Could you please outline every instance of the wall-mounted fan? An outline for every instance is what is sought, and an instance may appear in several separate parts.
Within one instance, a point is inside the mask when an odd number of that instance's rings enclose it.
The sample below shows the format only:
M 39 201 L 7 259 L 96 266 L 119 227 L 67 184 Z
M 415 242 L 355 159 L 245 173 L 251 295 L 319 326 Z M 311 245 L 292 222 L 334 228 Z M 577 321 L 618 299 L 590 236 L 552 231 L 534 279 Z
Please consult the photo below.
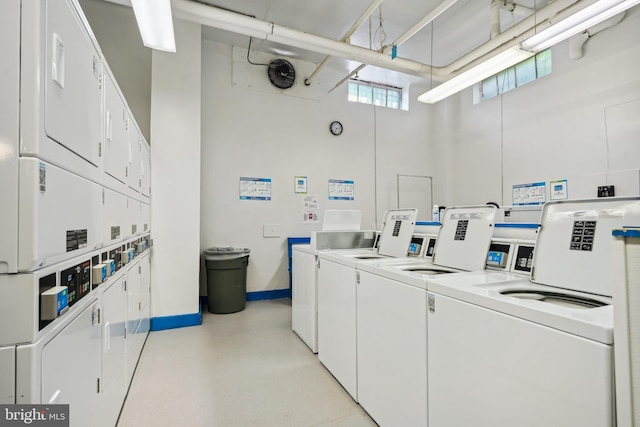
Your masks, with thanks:
M 268 76 L 271 83 L 279 89 L 287 89 L 293 86 L 295 79 L 295 69 L 291 63 L 283 59 L 278 58 L 270 62 L 268 66 Z

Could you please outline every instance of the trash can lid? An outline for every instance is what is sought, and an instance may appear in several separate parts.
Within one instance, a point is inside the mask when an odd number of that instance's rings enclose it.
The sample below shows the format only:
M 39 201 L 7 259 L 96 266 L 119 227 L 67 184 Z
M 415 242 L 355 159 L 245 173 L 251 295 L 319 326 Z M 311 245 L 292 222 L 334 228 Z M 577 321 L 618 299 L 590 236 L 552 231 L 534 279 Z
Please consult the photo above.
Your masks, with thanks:
M 204 250 L 205 259 L 210 260 L 218 260 L 233 259 L 248 256 L 251 250 L 246 248 L 224 247 L 213 247 Z

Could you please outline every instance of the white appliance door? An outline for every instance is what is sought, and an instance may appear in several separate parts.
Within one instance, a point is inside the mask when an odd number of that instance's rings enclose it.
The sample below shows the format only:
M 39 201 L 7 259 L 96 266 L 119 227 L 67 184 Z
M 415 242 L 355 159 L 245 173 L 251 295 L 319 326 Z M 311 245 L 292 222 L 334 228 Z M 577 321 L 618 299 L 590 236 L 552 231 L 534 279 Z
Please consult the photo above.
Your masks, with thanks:
M 318 275 L 318 356 L 320 361 L 333 375 L 357 402 L 356 338 L 356 269 L 326 260 L 320 260 Z
M 99 165 L 99 144 L 101 140 L 102 90 L 101 92 L 102 63 L 99 54 L 93 45 L 79 18 L 68 1 L 47 1 L 46 6 L 46 32 L 47 36 L 46 51 L 46 62 L 45 129 L 49 137 L 94 165 Z
M 294 250 L 292 252 L 292 328 L 312 351 L 317 354 L 317 323 L 316 284 L 316 266 L 315 255 Z
M 42 371 L 41 404 L 70 404 L 71 426 L 93 426 L 96 415 L 101 413 L 98 397 L 99 383 L 101 372 L 101 328 L 97 320 L 98 303 L 95 302 L 88 307 L 43 348 L 41 357 Z
M 403 283 L 385 278 L 366 272 L 360 272 L 360 281 L 357 287 L 357 353 L 358 395 L 359 403 L 380 426 L 427 426 L 427 345 L 427 318 L 426 291 Z
M 468 303 L 430 292 L 428 296 L 428 389 L 429 427 L 471 426 L 478 427 L 530 427 L 551 426 L 574 427 L 613 427 L 614 415 L 612 347 Z

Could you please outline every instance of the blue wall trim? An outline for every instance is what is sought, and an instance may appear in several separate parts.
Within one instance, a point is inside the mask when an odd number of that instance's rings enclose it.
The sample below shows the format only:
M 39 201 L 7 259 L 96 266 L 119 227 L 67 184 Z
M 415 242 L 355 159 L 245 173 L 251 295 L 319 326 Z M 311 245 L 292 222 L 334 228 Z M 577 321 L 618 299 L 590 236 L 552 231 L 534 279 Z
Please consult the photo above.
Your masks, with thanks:
M 535 228 L 535 229 L 539 228 L 539 224 L 523 223 L 496 223 L 495 226 L 497 228 L 522 228 L 531 229 Z
M 251 301 L 264 300 L 285 298 L 289 298 L 291 297 L 289 289 L 280 289 L 276 290 L 262 291 L 250 292 L 246 293 L 246 301 Z M 200 306 L 208 306 L 208 296 L 200 296 Z
M 156 331 L 178 328 L 200 325 L 202 322 L 202 310 L 200 305 L 198 313 L 176 315 L 151 318 L 150 331 Z
M 266 300 L 271 299 L 290 298 L 290 289 L 279 289 L 277 290 L 262 291 L 252 292 L 248 292 L 246 296 L 246 301 Z

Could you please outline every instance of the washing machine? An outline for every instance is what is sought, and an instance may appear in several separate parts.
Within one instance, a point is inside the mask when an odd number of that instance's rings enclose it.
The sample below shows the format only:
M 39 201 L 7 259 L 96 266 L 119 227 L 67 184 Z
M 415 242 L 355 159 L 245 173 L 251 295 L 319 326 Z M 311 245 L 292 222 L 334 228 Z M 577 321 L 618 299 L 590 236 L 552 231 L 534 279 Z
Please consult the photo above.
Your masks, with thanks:
M 317 324 L 317 294 L 318 272 L 317 268 L 318 254 L 322 251 L 351 248 L 350 250 L 360 253 L 372 253 L 377 232 L 369 229 L 369 231 L 320 231 L 312 233 L 311 244 L 292 246 L 292 329 L 314 353 L 318 353 Z
M 437 239 L 434 260 L 422 258 L 419 262 L 409 263 L 404 260 L 385 260 L 357 263 L 356 311 L 357 361 L 357 383 L 359 403 L 380 426 L 426 426 L 428 409 L 425 403 L 427 396 L 427 303 L 426 292 L 427 278 L 437 275 L 450 273 L 454 275 L 465 274 L 468 269 L 483 270 L 492 235 L 495 210 L 493 206 L 451 207 L 444 212 L 442 225 Z
M 559 425 L 564 427 L 615 426 L 614 387 L 611 229 L 640 221 L 640 197 L 548 202 L 544 206 L 532 264 L 530 280 L 499 273 L 438 277 L 429 281 L 427 297 L 428 387 L 429 426 L 472 425 L 482 427 Z
M 392 257 L 405 257 L 411 240 L 417 215 L 417 209 L 398 209 L 385 212 L 383 227 L 381 231 L 377 251 L 350 250 L 321 252 L 318 255 L 318 356 L 320 361 L 332 374 L 352 397 L 357 402 L 356 339 L 356 266 L 360 261 Z
M 640 336 L 638 330 L 640 323 L 640 263 L 640 223 L 639 226 L 613 230 L 612 248 L 614 260 L 614 286 L 613 297 L 616 302 L 614 317 L 616 408 L 617 427 L 630 427 L 640 425 L 640 357 Z

